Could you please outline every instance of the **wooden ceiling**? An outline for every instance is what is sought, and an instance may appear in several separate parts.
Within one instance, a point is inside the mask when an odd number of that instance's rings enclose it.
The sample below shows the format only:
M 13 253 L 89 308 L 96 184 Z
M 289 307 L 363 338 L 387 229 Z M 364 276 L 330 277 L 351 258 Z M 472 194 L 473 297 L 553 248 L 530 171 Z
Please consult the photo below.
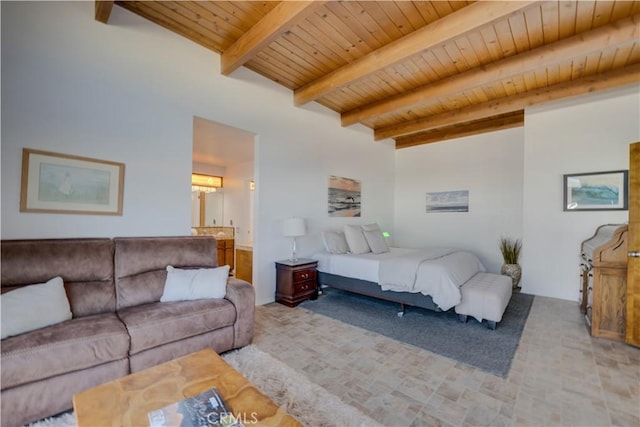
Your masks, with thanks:
M 523 125 L 524 107 L 614 87 L 640 84 L 640 1 L 569 1 L 132 1 L 96 1 L 96 20 L 107 23 L 114 3 L 222 55 L 221 70 L 211 70 L 227 75 L 244 66 L 290 89 L 297 106 L 315 101 L 340 114 L 342 126 L 361 124 L 372 129 L 374 140 L 393 138 L 398 149 L 468 135 Z

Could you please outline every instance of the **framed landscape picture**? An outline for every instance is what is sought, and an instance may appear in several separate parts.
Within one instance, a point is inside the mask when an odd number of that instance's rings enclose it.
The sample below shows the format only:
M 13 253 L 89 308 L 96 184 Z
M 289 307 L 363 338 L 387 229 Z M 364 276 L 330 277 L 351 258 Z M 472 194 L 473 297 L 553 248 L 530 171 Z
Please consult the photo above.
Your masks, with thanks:
M 564 184 L 563 211 L 628 210 L 628 170 L 571 174 L 564 174 Z
M 30 149 L 23 149 L 20 207 L 22 212 L 111 215 L 122 215 L 124 175 L 124 164 L 120 163 L 89 158 Z
M 430 192 L 426 194 L 426 212 L 429 213 L 469 212 L 469 190 L 460 190 L 458 191 Z

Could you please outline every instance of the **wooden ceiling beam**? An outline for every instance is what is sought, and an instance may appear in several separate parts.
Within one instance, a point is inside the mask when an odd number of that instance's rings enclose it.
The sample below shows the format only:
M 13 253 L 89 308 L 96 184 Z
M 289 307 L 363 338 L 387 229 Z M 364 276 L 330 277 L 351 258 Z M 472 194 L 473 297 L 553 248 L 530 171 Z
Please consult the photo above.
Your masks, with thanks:
M 114 4 L 114 0 L 95 0 L 95 20 L 107 24 Z
M 458 124 L 434 130 L 397 138 L 395 142 L 396 149 L 408 148 L 415 146 L 445 141 L 450 139 L 490 132 L 524 126 L 524 111 L 521 110 L 508 114 L 468 123 Z
M 443 112 L 432 116 L 374 130 L 374 139 L 379 140 L 390 138 L 395 138 L 440 127 L 448 126 L 521 110 L 531 106 L 602 90 L 632 84 L 637 84 L 640 79 L 640 62 L 629 66 L 605 73 L 601 73 L 527 92 L 486 102 L 462 109 Z
M 221 54 L 221 72 L 227 76 L 253 58 L 256 54 L 319 8 L 323 6 L 326 1 L 282 1 L 265 16 L 246 32 L 232 45 Z
M 576 57 L 582 57 L 601 50 L 615 46 L 621 46 L 637 42 L 640 35 L 640 14 L 595 29 L 587 33 L 583 33 L 533 50 L 473 69 L 427 85 L 411 90 L 406 93 L 346 112 L 341 115 L 341 122 L 343 126 L 348 126 L 378 115 L 391 113 L 409 109 L 422 103 L 426 100 L 448 96 L 519 75 L 525 70 L 540 69 L 558 64 Z
M 411 57 L 435 46 L 441 45 L 460 36 L 475 30 L 480 27 L 512 15 L 530 6 L 534 1 L 493 1 L 473 3 L 374 51 L 294 91 L 294 102 L 296 106 L 301 106 L 343 86 Z

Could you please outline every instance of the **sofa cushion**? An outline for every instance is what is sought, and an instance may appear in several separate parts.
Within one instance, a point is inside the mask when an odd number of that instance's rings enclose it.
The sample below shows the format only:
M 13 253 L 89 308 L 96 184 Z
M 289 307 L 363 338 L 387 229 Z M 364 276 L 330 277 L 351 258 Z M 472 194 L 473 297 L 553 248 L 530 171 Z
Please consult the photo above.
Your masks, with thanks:
M 3 389 L 0 401 L 1 408 L 0 413 L 0 423 L 3 427 L 16 426 L 22 426 L 72 409 L 72 398 L 73 394 L 128 375 L 129 371 L 129 359 L 121 359 L 116 361 L 106 363 L 89 369 L 77 371 L 7 389 Z M 43 422 L 37 425 L 53 427 L 61 423 L 51 422 Z M 64 426 L 72 426 L 65 423 Z
M 148 368 L 204 349 L 211 348 L 219 354 L 235 348 L 233 345 L 234 337 L 234 328 L 230 326 L 221 328 L 212 331 L 162 345 L 130 356 L 129 360 L 130 364 L 131 374 Z
M 129 346 L 129 337 L 124 326 L 114 313 L 108 313 L 78 318 L 3 340 L 1 350 L 0 362 L 2 367 L 0 375 L 2 389 L 55 376 L 64 373 L 85 369 L 127 357 Z
M 72 315 L 62 279 L 58 276 L 44 283 L 21 287 L 1 295 L 1 321 L 0 325 L 2 339 L 56 324 L 71 319 Z
M 154 347 L 228 326 L 233 325 L 237 317 L 235 306 L 229 301 L 225 299 L 208 299 L 202 300 L 171 302 L 160 302 L 131 307 L 121 310 L 117 313 L 128 329 L 131 339 L 130 355 L 132 355 Z
M 78 317 L 116 311 L 116 296 L 113 275 L 113 242 L 109 239 L 99 238 L 97 239 L 45 239 L 23 240 L 3 240 L 0 246 L 1 254 L 1 284 L 3 292 L 26 285 L 45 282 L 53 277 L 60 276 L 63 280 L 73 317 Z
M 180 268 L 204 268 L 217 267 L 217 243 L 214 237 L 208 236 L 187 236 L 183 237 L 116 238 L 114 240 L 115 245 L 114 266 L 118 310 L 143 304 L 158 302 L 162 294 L 167 274 L 166 267 L 170 265 Z

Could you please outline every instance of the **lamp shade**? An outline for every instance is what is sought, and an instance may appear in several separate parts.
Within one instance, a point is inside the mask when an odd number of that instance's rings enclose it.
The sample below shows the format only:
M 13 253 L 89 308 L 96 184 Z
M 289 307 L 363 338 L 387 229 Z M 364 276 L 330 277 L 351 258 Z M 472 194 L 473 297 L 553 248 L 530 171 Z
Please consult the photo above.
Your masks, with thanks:
M 301 236 L 305 235 L 306 230 L 305 229 L 305 224 L 304 219 L 300 218 L 290 218 L 284 220 L 283 225 L 283 235 L 286 237 L 294 237 Z

